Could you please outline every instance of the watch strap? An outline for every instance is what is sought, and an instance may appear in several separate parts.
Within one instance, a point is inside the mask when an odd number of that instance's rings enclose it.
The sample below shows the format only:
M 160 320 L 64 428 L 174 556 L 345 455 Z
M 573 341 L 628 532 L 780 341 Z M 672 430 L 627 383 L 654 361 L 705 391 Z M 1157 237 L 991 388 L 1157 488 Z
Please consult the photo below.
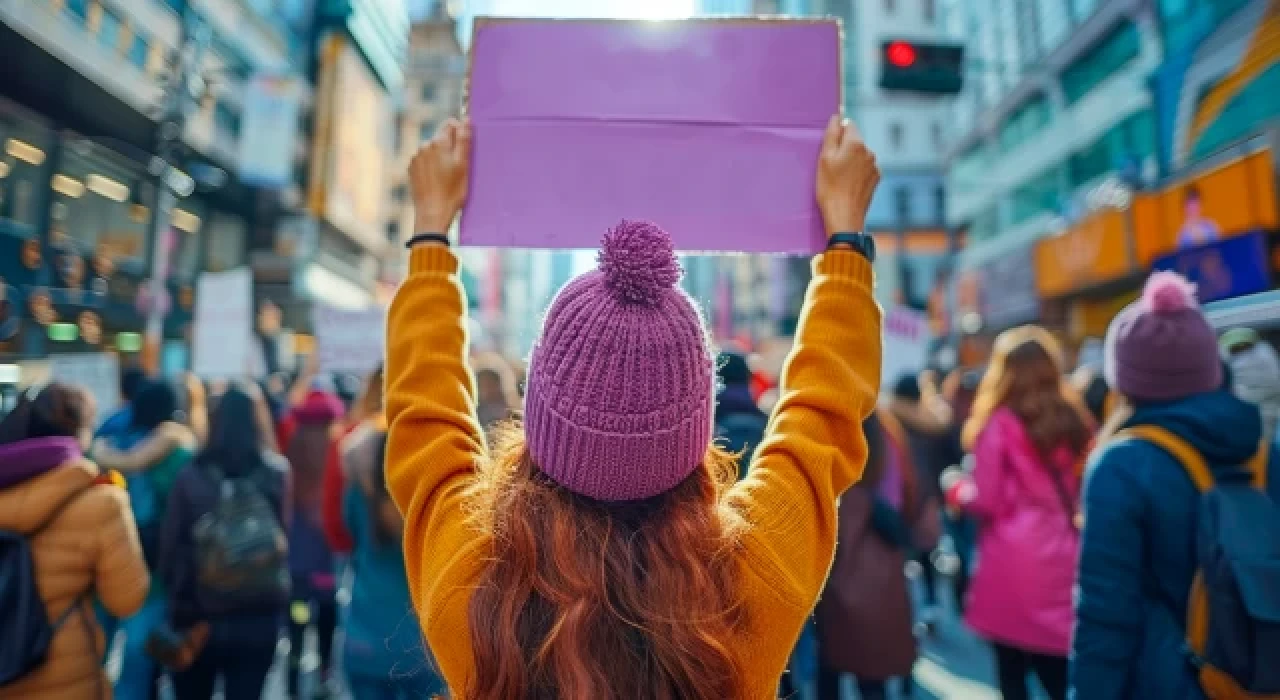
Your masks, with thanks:
M 861 232 L 837 232 L 829 237 L 827 244 L 827 251 L 837 246 L 847 245 L 854 251 L 860 254 L 870 262 L 875 262 L 876 250 L 874 236 Z

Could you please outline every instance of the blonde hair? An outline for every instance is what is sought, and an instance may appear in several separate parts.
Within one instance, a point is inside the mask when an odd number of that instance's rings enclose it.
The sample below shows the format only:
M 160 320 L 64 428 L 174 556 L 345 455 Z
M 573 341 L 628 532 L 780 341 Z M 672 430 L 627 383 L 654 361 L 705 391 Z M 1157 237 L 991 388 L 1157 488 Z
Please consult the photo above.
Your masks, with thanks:
M 1023 423 L 1030 437 L 1039 449 L 1047 451 L 1065 444 L 1078 454 L 1087 448 L 1093 423 L 1080 397 L 1063 374 L 1062 353 L 1059 343 L 1047 330 L 1038 326 L 1024 326 L 1006 331 L 997 337 L 989 367 L 979 386 L 972 410 L 962 432 L 963 445 L 970 451 L 994 413 L 1001 407 L 1009 407 Z

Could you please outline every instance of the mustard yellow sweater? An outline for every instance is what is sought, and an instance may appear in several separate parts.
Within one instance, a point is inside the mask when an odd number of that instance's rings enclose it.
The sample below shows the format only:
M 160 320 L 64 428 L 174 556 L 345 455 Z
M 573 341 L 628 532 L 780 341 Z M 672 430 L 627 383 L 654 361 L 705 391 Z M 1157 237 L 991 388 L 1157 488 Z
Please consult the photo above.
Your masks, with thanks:
M 875 407 L 881 364 L 881 317 L 872 295 L 872 268 L 858 253 L 837 250 L 814 259 L 814 271 L 792 352 L 782 374 L 780 399 L 749 476 L 728 495 L 748 525 L 741 550 L 740 584 L 747 609 L 749 629 L 732 642 L 750 675 L 744 684 L 750 700 L 776 697 L 777 684 L 806 617 L 811 613 L 831 566 L 836 542 L 836 498 L 862 475 L 868 450 L 860 423 Z M 476 390 L 468 362 L 464 296 L 453 252 L 441 246 L 419 246 L 411 253 L 410 276 L 398 292 L 389 314 L 386 373 L 389 432 L 386 472 L 389 491 L 405 517 L 404 551 L 413 603 L 431 649 L 456 698 L 467 698 L 475 674 L 468 617 L 469 601 L 490 549 L 490 539 L 467 520 L 466 492 L 478 460 L 486 459 L 486 444 L 476 417 Z

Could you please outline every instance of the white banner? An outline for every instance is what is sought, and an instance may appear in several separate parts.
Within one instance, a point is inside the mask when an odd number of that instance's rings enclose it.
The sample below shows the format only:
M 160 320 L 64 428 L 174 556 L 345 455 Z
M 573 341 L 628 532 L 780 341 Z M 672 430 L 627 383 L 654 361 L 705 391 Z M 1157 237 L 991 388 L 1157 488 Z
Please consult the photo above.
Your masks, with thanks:
M 312 314 L 320 372 L 347 372 L 365 375 L 383 362 L 386 310 L 376 307 L 361 310 L 344 310 L 317 303 Z
M 884 316 L 882 375 L 881 387 L 883 392 L 889 392 L 897 380 L 908 374 L 916 375 L 925 368 L 927 363 L 927 355 L 930 338 L 927 315 L 907 308 L 896 307 L 886 310 Z
M 252 275 L 248 267 L 217 273 L 203 273 L 198 280 L 193 338 L 193 371 L 202 378 L 228 379 L 244 377 L 249 374 L 253 339 L 252 326 L 253 320 Z
M 50 359 L 49 379 L 68 384 L 78 385 L 88 391 L 95 398 L 98 423 L 104 420 L 118 408 L 119 403 L 120 369 L 116 355 L 104 353 L 87 353 L 83 354 L 51 355 Z
M 247 84 L 244 97 L 239 160 L 239 177 L 246 183 L 266 187 L 284 187 L 292 183 L 296 139 L 298 128 L 301 89 L 295 77 L 261 74 L 253 77 Z

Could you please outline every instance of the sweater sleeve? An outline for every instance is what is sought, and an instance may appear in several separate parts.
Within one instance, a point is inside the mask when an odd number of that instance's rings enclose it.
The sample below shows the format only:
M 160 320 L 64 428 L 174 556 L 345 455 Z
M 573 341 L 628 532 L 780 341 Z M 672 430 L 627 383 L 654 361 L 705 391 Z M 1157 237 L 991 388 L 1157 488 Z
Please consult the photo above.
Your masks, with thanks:
M 386 403 L 388 442 L 385 468 L 388 491 L 404 517 L 404 555 L 412 600 L 446 678 L 460 678 L 470 647 L 465 615 L 444 615 L 452 594 L 468 591 L 488 540 L 469 527 L 465 504 L 477 461 L 485 455 L 486 445 L 477 417 L 474 381 L 468 365 L 464 293 L 457 275 L 458 262 L 450 250 L 437 246 L 420 246 L 411 251 L 410 275 L 398 292 L 388 315 L 386 378 Z
M 876 406 L 881 368 L 881 312 L 872 295 L 873 273 L 871 263 L 854 251 L 832 251 L 817 258 L 792 351 L 781 376 L 779 400 L 748 477 L 735 486 L 728 501 L 743 517 L 747 526 L 744 542 L 746 561 L 784 601 L 797 608 L 811 608 L 827 576 L 835 550 L 837 528 L 836 503 L 840 495 L 863 475 L 868 448 L 861 424 Z

